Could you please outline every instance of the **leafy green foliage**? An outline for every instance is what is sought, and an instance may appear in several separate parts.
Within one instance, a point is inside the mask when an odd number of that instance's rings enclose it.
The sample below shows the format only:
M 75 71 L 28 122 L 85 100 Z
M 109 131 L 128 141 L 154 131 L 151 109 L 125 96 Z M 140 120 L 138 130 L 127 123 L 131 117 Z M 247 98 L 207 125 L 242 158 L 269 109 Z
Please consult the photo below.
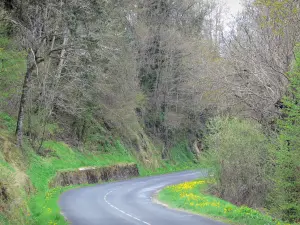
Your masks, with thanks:
M 284 219 L 291 221 L 300 221 L 300 46 L 297 46 L 296 57 L 292 72 L 289 73 L 290 85 L 288 91 L 288 95 L 283 98 L 283 103 L 284 107 L 282 111 L 283 113 L 283 118 L 278 121 L 280 132 L 279 140 L 280 142 L 280 148 L 277 153 L 276 170 L 274 178 L 275 184 L 275 188 L 272 194 L 273 207 L 273 211 L 278 212 L 279 210 L 280 216 Z

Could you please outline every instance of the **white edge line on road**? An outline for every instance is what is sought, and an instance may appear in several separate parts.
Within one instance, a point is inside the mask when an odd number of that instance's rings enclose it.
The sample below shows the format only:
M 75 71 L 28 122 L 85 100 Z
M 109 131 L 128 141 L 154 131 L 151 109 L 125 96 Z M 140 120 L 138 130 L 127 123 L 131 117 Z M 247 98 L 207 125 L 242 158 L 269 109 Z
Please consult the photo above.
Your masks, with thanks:
M 127 213 L 113 205 L 109 202 L 107 200 L 107 196 L 114 191 L 109 191 L 104 197 L 104 201 L 111 207 L 124 214 L 127 216 L 132 218 L 142 223 L 149 225 L 151 225 L 151 224 L 140 219 Z

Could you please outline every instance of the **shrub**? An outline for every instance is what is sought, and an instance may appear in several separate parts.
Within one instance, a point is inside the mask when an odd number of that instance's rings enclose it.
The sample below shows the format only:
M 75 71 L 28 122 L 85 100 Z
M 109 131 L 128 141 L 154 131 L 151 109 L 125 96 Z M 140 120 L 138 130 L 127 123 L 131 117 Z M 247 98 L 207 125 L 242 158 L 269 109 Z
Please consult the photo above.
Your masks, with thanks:
M 235 118 L 217 118 L 210 121 L 208 125 L 209 133 L 205 141 L 206 147 L 206 151 L 205 158 L 208 165 L 211 169 L 210 172 L 214 175 L 216 182 L 212 189 L 216 195 L 237 205 L 260 206 L 264 204 L 265 198 L 269 187 L 269 183 L 267 177 L 269 168 L 269 145 L 268 139 L 264 134 L 261 126 L 257 123 L 253 121 L 242 120 Z

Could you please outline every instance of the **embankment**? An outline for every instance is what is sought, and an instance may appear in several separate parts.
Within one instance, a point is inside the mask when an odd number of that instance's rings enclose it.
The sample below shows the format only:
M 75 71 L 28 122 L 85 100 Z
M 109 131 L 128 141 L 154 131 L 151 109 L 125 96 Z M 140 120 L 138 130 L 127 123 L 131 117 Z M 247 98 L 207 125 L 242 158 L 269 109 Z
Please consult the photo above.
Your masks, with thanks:
M 110 166 L 102 167 L 93 167 L 81 168 L 76 170 L 68 171 L 58 171 L 53 179 L 49 182 L 49 187 L 52 188 L 60 186 L 64 186 L 84 184 L 94 184 L 107 181 L 113 180 L 117 181 L 118 180 L 123 180 L 139 176 L 138 166 L 134 163 L 129 163 L 127 164 L 118 164 Z

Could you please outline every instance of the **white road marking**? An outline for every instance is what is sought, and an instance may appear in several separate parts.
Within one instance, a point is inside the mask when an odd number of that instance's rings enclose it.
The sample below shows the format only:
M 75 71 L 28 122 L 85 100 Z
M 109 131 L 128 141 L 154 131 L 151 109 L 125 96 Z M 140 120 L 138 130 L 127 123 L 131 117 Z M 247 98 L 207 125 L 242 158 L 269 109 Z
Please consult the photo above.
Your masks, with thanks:
M 104 197 L 104 201 L 111 207 L 124 214 L 127 216 L 132 218 L 138 221 L 147 225 L 151 225 L 151 224 L 140 219 L 127 213 L 113 205 L 109 202 L 107 201 L 107 197 L 110 193 L 114 192 L 112 190 L 107 193 L 106 194 Z
M 113 205 L 107 200 L 107 196 L 113 192 L 115 190 L 110 190 L 104 197 L 104 201 L 111 207 L 125 215 L 134 219 L 142 223 L 147 225 L 151 225 L 151 224 L 138 218 L 134 216 L 129 214 Z M 189 176 L 199 174 L 204 174 L 201 172 L 192 172 L 194 173 L 184 174 L 179 175 L 177 174 L 172 175 L 169 177 L 177 176 L 175 177 Z M 142 189 L 142 192 L 147 192 L 154 189 L 159 188 L 170 184 L 165 184 L 163 185 L 159 185 L 154 188 L 153 187 L 149 188 Z M 145 181 L 141 181 L 134 184 L 131 185 L 133 186 L 143 183 L 148 183 Z M 157 179 L 151 180 L 153 182 L 155 180 L 160 180 L 158 177 Z M 152 198 L 151 196 L 149 200 L 152 200 Z M 121 186 L 120 184 L 118 187 Z

